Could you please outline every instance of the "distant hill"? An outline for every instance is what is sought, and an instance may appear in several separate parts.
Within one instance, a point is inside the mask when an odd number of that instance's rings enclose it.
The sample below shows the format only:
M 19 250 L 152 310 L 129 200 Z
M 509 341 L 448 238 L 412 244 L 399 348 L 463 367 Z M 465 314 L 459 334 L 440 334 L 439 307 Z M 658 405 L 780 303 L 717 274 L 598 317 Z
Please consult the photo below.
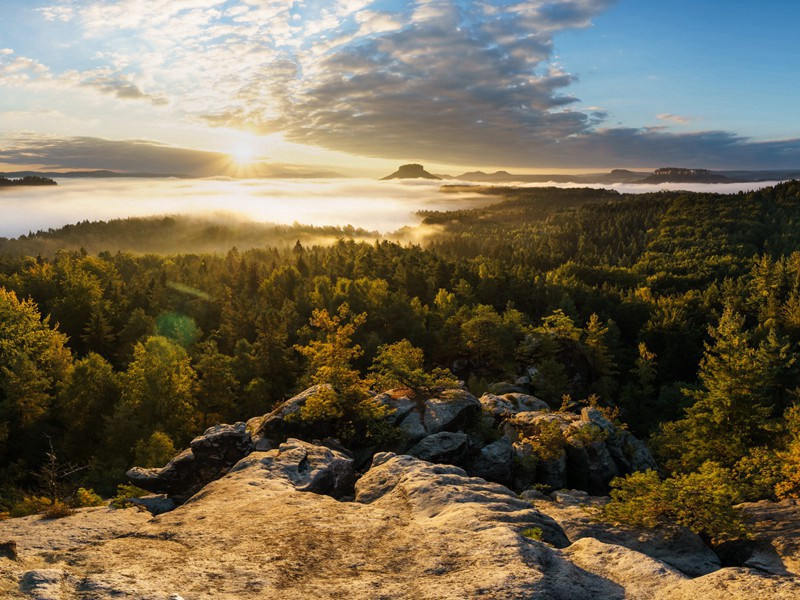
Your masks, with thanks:
M 20 178 L 33 177 L 58 178 L 174 178 L 190 178 L 190 176 L 176 174 L 154 173 L 127 173 L 104 170 L 95 170 L 91 171 L 48 172 L 27 171 L 9 172 L 0 173 L 0 178 L 9 178 L 16 177 Z
M 786 181 L 800 178 L 800 171 L 712 171 L 704 169 L 666 167 L 650 172 L 635 171 L 624 169 L 615 169 L 607 173 L 567 174 L 515 174 L 504 171 L 489 173 L 478 171 L 467 172 L 453 177 L 443 177 L 441 178 L 486 183 L 549 183 L 609 184 L 630 183 L 654 184 L 673 183 L 708 183 L 713 184 L 770 181 Z
M 724 183 L 733 183 L 740 182 L 741 180 L 714 173 L 706 169 L 680 168 L 669 167 L 658 169 L 651 175 L 640 182 L 646 184 L 675 183 L 709 183 L 713 184 Z
M 399 167 L 399 169 L 390 175 L 383 178 L 380 180 L 405 179 L 422 179 L 440 180 L 441 178 L 426 171 L 422 165 L 418 164 L 407 164 Z
M 42 186 L 57 185 L 57 182 L 52 179 L 35 175 L 29 175 L 16 179 L 10 179 L 0 175 L 0 187 L 25 186 Z
M 453 178 L 460 180 L 493 183 L 509 183 L 513 182 L 530 183 L 581 183 L 585 184 L 598 183 L 610 184 L 615 183 L 631 183 L 641 181 L 650 174 L 643 172 L 638 172 L 620 169 L 616 169 L 608 173 L 578 174 L 513 174 L 506 171 L 499 171 L 492 173 L 487 173 L 480 171 L 467 172 Z

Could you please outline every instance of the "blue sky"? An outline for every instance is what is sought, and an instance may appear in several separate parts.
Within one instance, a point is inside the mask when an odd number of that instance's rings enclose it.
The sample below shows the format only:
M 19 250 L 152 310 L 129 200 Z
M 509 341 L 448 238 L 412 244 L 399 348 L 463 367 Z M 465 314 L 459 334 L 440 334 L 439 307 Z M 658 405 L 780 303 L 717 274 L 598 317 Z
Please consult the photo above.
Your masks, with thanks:
M 184 169 L 199 174 L 218 174 L 221 155 L 279 170 L 289 163 L 378 172 L 400 161 L 419 161 L 448 172 L 464 167 L 551 171 L 622 167 L 651 168 L 670 164 L 717 168 L 800 168 L 800 78 L 798 74 L 800 3 L 787 1 L 517 0 L 4 0 L 0 21 L 0 169 L 12 165 L 40 168 Z
M 663 3 L 646 0 L 622 0 L 596 18 L 592 28 L 565 32 L 556 38 L 557 60 L 580 77 L 572 91 L 585 102 L 604 106 L 612 113 L 611 122 L 635 127 L 652 121 L 654 114 L 671 113 L 695 118 L 688 127 L 732 130 L 744 135 L 763 139 L 800 136 L 800 70 L 796 61 L 800 54 L 800 36 L 796 30 L 800 18 L 800 3 L 792 0 L 732 1 L 707 1 L 673 0 Z

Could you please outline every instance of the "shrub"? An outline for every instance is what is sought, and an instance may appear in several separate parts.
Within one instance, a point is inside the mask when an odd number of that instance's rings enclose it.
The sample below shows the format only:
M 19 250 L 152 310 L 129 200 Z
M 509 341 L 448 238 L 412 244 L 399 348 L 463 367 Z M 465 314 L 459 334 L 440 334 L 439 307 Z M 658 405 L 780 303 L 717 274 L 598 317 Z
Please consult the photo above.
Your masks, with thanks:
M 562 456 L 564 445 L 564 437 L 560 426 L 558 422 L 553 420 L 542 422 L 536 425 L 535 430 L 530 436 L 526 437 L 524 441 L 531 449 L 534 455 L 540 460 L 545 462 L 555 460 Z
M 9 512 L 9 515 L 14 518 L 23 517 L 41 513 L 47 509 L 50 505 L 52 501 L 48 498 L 43 496 L 26 496 L 21 500 L 14 504 Z
M 110 502 L 109 507 L 117 509 L 128 508 L 134 505 L 130 501 L 130 499 L 140 497 L 148 494 L 148 492 L 131 484 L 120 484 L 117 488 L 117 494 Z
M 66 517 L 75 513 L 74 509 L 64 502 L 56 501 L 48 506 L 43 513 L 43 517 L 49 519 L 56 519 Z
M 93 507 L 105 505 L 105 502 L 102 497 L 95 493 L 94 490 L 81 487 L 76 491 L 72 505 L 77 508 L 82 507 Z
M 606 432 L 600 427 L 593 423 L 579 427 L 573 430 L 570 436 L 570 439 L 580 442 L 583 446 L 588 446 L 596 442 L 602 442 L 606 440 L 608 436 Z
M 607 521 L 645 528 L 684 526 L 708 540 L 715 543 L 747 536 L 741 513 L 733 506 L 742 500 L 741 490 L 735 483 L 731 472 L 711 462 L 705 462 L 698 471 L 661 480 L 655 471 L 640 472 L 612 480 L 611 502 L 601 509 L 601 518 Z
M 529 539 L 541 542 L 543 537 L 543 530 L 539 527 L 533 527 L 525 529 L 521 533 L 521 535 Z

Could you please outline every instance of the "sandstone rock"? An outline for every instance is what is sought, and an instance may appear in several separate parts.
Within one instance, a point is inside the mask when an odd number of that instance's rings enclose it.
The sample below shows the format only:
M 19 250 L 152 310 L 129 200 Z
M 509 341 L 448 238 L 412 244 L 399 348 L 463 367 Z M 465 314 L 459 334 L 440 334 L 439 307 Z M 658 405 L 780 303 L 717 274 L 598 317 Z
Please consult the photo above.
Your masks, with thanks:
M 456 432 L 479 419 L 481 403 L 465 389 L 448 389 L 442 391 L 435 397 L 410 400 L 406 397 L 395 398 L 391 393 L 380 394 L 374 398 L 393 410 L 393 422 L 404 434 L 409 447 L 429 435 L 442 432 Z
M 800 499 L 787 499 L 779 502 L 762 501 L 740 505 L 748 524 L 756 533 L 751 553 L 743 562 L 744 566 L 749 566 L 771 573 L 800 575 Z
M 549 498 L 531 498 L 532 505 L 541 512 L 550 516 L 560 525 L 571 542 L 576 542 L 585 538 L 594 538 L 604 543 L 624 547 L 665 563 L 689 576 L 698 576 L 707 574 L 722 568 L 718 556 L 704 544 L 698 536 L 684 528 L 668 532 L 657 530 L 648 530 L 610 524 L 597 520 L 595 509 L 609 501 L 609 497 L 593 497 L 580 490 L 560 490 L 551 494 Z
M 497 418 L 515 414 L 522 412 L 541 411 L 545 411 L 549 410 L 549 406 L 544 401 L 529 395 L 517 393 L 510 393 L 500 396 L 488 393 L 483 395 L 480 399 L 481 406 L 483 411 Z
M 153 494 L 135 498 L 131 498 L 130 501 L 133 505 L 142 507 L 153 515 L 158 515 L 172 510 L 177 507 L 177 503 L 175 501 L 164 494 Z
M 372 468 L 358 481 L 358 502 L 344 502 L 309 491 L 346 461 L 337 451 L 292 439 L 281 448 L 251 455 L 178 508 L 153 518 L 143 510 L 80 509 L 75 515 L 54 521 L 33 517 L 0 521 L 0 539 L 16 539 L 20 544 L 20 562 L 0 559 L 0 598 L 26 598 L 31 590 L 44 595 L 51 585 L 65 598 L 147 600 L 253 600 L 263 598 L 295 600 L 314 598 L 459 600 L 469 598 L 559 600 L 612 600 L 652 598 L 665 600 L 794 599 L 800 596 L 797 577 L 768 575 L 748 569 L 722 569 L 692 580 L 655 558 L 621 546 L 584 538 L 560 550 L 520 534 L 527 529 L 539 527 L 545 540 L 562 547 L 569 543 L 556 522 L 502 486 L 466 476 L 458 467 L 431 464 L 408 456 L 377 454 Z M 547 501 L 559 510 L 578 509 L 577 505 Z M 101 532 L 99 518 L 120 523 Z
M 290 438 L 276 449 L 265 452 L 256 452 L 243 459 L 231 469 L 231 473 L 254 469 L 264 471 L 264 478 L 288 482 L 298 491 L 329 495 L 338 498 L 352 493 L 355 476 L 353 468 L 353 459 L 336 450 Z
M 512 471 L 514 456 L 514 450 L 509 438 L 502 437 L 498 440 L 480 449 L 477 455 L 469 462 L 467 469 L 468 473 L 473 476 L 508 485 L 512 480 Z
M 656 463 L 646 446 L 631 434 L 610 422 L 595 408 L 584 408 L 581 415 L 568 412 L 532 411 L 519 412 L 506 417 L 502 428 L 503 434 L 513 442 L 515 450 L 515 463 L 514 484 L 516 489 L 526 489 L 537 483 L 556 489 L 564 487 L 574 487 L 586 490 L 594 494 L 608 494 L 610 480 L 620 475 L 656 467 Z M 563 443 L 560 449 L 549 442 L 548 460 L 542 460 L 532 449 L 544 429 L 556 425 L 562 433 Z
M 459 464 L 465 457 L 469 449 L 469 438 L 465 433 L 440 432 L 425 437 L 408 451 L 409 455 L 434 463 Z
M 569 542 L 554 520 L 532 509 L 530 504 L 516 497 L 513 492 L 501 485 L 468 477 L 462 469 L 453 466 L 433 465 L 409 456 L 398 456 L 391 453 L 381 453 L 374 456 L 372 468 L 356 483 L 356 502 L 381 505 L 381 501 L 388 502 L 399 494 L 407 501 L 413 514 L 427 519 L 430 524 L 474 531 L 495 527 L 500 523 L 516 525 L 520 531 L 532 527 L 540 527 L 543 532 L 542 540 L 558 547 L 563 547 Z
M 426 430 L 429 434 L 445 431 L 453 431 L 468 425 L 478 417 L 481 407 L 480 403 L 472 394 L 465 390 L 451 389 L 440 393 L 438 397 L 425 401 L 425 409 L 423 421 Z
M 252 434 L 253 440 L 259 451 L 265 451 L 284 441 L 291 436 L 300 435 L 301 426 L 292 420 L 302 409 L 308 399 L 323 389 L 331 389 L 330 385 L 315 385 L 284 402 L 273 411 L 265 415 L 247 420 L 247 428 Z
M 135 467 L 127 472 L 127 476 L 134 485 L 148 491 L 160 494 L 167 494 L 179 502 L 184 501 L 208 483 L 225 474 L 230 467 L 253 450 L 253 441 L 243 422 L 232 425 L 217 425 L 208 429 L 202 436 L 198 436 L 190 443 L 190 447 L 174 458 L 164 467 L 147 469 Z
M 35 600 L 61 600 L 67 598 L 64 593 L 62 584 L 66 577 L 66 573 L 62 570 L 56 569 L 41 569 L 27 572 L 22 576 L 20 583 L 20 590 L 25 593 L 29 597 Z

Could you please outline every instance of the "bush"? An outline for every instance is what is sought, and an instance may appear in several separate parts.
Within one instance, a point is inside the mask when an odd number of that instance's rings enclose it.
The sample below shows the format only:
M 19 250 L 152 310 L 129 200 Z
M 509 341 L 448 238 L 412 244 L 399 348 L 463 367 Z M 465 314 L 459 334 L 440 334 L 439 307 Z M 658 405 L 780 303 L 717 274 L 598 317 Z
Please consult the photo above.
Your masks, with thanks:
M 94 490 L 81 487 L 76 491 L 72 504 L 74 508 L 87 507 L 93 507 L 105 505 L 105 502 L 102 497 L 95 493 Z
M 75 513 L 74 509 L 64 502 L 56 501 L 48 506 L 43 513 L 43 517 L 49 519 L 56 519 L 66 517 Z
M 640 472 L 612 480 L 611 502 L 601 509 L 601 518 L 611 522 L 646 528 L 683 526 L 714 543 L 748 537 L 741 513 L 733 506 L 742 500 L 741 490 L 735 483 L 731 472 L 711 462 L 705 462 L 698 471 L 661 480 L 655 471 Z
M 130 501 L 131 498 L 137 498 L 149 494 L 147 491 L 130 484 L 120 484 L 117 488 L 117 494 L 110 502 L 109 507 L 117 509 L 128 508 L 134 505 Z
M 534 455 L 541 461 L 546 462 L 559 459 L 562 455 L 564 451 L 564 437 L 560 425 L 556 420 L 542 422 L 536 425 L 535 431 L 524 439 L 524 443 L 530 447 Z
M 521 535 L 529 539 L 537 541 L 542 541 L 543 535 L 543 530 L 539 527 L 532 527 L 526 529 L 521 532 Z
M 51 502 L 49 498 L 41 496 L 25 496 L 22 500 L 14 504 L 9 512 L 10 517 L 15 518 L 23 517 L 41 513 L 45 511 L 50 506 Z

